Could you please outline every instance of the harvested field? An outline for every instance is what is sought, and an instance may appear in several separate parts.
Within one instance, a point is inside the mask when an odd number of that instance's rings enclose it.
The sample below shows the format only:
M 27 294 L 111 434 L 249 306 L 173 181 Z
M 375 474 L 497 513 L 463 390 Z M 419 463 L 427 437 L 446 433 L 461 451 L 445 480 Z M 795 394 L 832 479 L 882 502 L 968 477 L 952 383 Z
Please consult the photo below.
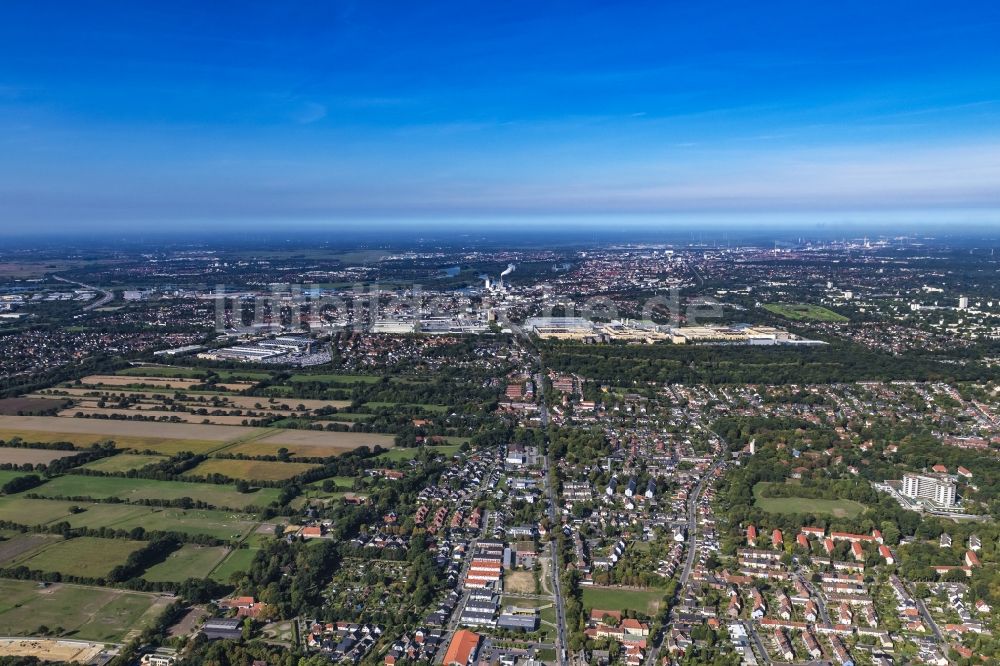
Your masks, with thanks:
M 275 444 L 291 449 L 295 446 L 305 446 L 322 447 L 353 450 L 365 446 L 373 447 L 377 445 L 385 449 L 389 449 L 393 447 L 396 441 L 394 436 L 367 432 L 338 432 L 319 430 L 282 430 L 256 441 L 262 444 Z
M 0 447 L 0 464 L 4 464 L 23 465 L 27 464 L 38 465 L 47 465 L 56 460 L 77 455 L 79 451 L 66 451 L 46 449 L 17 448 L 13 447 Z
M 28 557 L 45 546 L 61 538 L 56 535 L 32 534 L 27 533 L 14 535 L 4 540 L 0 540 L 0 567 L 5 567 L 11 562 Z
M 148 423 L 149 419 L 178 420 L 185 423 L 198 424 L 206 424 L 233 426 L 239 426 L 248 418 L 244 416 L 227 416 L 201 415 L 185 412 L 151 409 L 139 409 L 133 408 L 123 409 L 74 406 L 59 412 L 58 416 L 65 418 L 73 418 L 79 413 L 89 416 L 125 417 L 129 418 L 142 417 Z M 157 425 L 162 421 L 156 421 Z
M 28 439 L 35 433 L 64 437 L 62 439 L 51 439 L 46 441 L 76 441 L 70 438 L 75 435 L 96 435 L 100 437 L 97 441 L 112 439 L 117 442 L 124 437 L 133 440 L 146 440 L 159 441 L 172 439 L 197 441 L 222 442 L 254 434 L 258 430 L 253 428 L 193 424 L 151 423 L 102 419 L 81 419 L 53 417 L 13 416 L 0 416 L 0 439 L 10 439 L 4 434 L 14 432 L 26 441 L 44 441 Z
M 351 402 L 343 400 L 290 399 L 275 399 L 259 396 L 245 396 L 222 393 L 185 393 L 186 399 L 176 399 L 174 391 L 160 390 L 110 389 L 69 387 L 57 389 L 68 399 L 76 399 L 76 404 L 85 407 L 97 407 L 97 401 L 102 398 L 116 401 L 123 396 L 139 400 L 141 404 L 161 405 L 165 399 L 190 408 L 225 409 L 243 409 L 263 413 L 286 414 L 315 410 L 325 407 L 343 408 L 349 406 Z M 42 398 L 46 393 L 30 394 Z
M 185 474 L 194 477 L 205 477 L 215 474 L 220 474 L 233 479 L 242 479 L 256 481 L 279 481 L 288 479 L 318 467 L 318 465 L 302 463 L 230 459 L 208 459 Z
M 112 375 L 91 375 L 81 379 L 81 383 L 90 386 L 147 386 L 186 390 L 193 386 L 203 384 L 202 380 L 197 379 L 170 377 L 163 378 L 135 377 Z M 250 383 L 233 382 L 235 383 L 222 383 L 214 385 L 226 390 L 237 392 L 251 388 L 256 384 Z
M 65 403 L 65 399 L 56 399 L 27 397 L 12 398 L 0 399 L 0 415 L 9 415 L 45 413 L 50 410 L 58 409 Z

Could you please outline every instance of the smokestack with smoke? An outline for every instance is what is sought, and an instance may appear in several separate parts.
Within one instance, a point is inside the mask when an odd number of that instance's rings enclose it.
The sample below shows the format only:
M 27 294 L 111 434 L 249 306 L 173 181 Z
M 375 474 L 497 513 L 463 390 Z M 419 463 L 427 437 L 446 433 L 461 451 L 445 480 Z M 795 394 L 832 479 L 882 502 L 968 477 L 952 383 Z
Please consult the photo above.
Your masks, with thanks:
M 501 278 L 510 274 L 515 271 L 515 265 L 511 263 L 507 267 L 500 275 Z

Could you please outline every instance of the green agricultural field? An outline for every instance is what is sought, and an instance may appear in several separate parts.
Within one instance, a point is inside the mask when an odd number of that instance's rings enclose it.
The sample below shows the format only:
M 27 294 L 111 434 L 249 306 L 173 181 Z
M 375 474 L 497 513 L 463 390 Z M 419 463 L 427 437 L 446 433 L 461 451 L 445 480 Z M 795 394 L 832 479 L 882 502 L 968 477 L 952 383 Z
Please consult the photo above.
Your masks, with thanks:
M 238 541 L 246 536 L 259 523 L 253 514 L 233 513 L 228 511 L 151 507 L 134 504 L 112 503 L 75 502 L 68 500 L 33 499 L 16 496 L 0 498 L 0 519 L 30 526 L 54 523 L 65 521 L 72 527 L 98 529 L 107 527 L 119 530 L 130 530 L 136 527 L 141 527 L 148 531 L 173 531 L 195 535 L 207 535 L 221 539 Z
M 103 642 L 121 642 L 129 632 L 149 626 L 169 603 L 170 599 L 156 595 L 113 589 L 63 584 L 52 584 L 41 588 L 37 582 L 0 579 L 0 636 L 37 636 L 39 627 L 45 626 L 51 629 L 61 627 L 75 639 Z
M 824 307 L 810 304 L 784 303 L 764 304 L 765 309 L 773 313 L 791 320 L 802 321 L 836 322 L 840 323 L 849 321 L 848 318 Z
M 163 461 L 165 458 L 157 456 L 134 454 L 119 454 L 109 457 L 103 458 L 82 466 L 84 468 L 102 472 L 111 473 L 126 472 L 139 469 L 157 462 Z
M 245 509 L 249 507 L 264 507 L 277 500 L 280 492 L 277 488 L 261 488 L 248 493 L 240 493 L 234 486 L 228 485 L 134 479 L 118 477 L 99 477 L 76 475 L 66 475 L 52 480 L 32 490 L 40 496 L 51 498 L 87 498 L 99 500 L 115 497 L 128 502 L 147 499 L 166 500 L 178 500 L 184 498 L 203 501 L 212 506 Z
M 211 547 L 186 544 L 176 551 L 170 554 L 166 560 L 149 568 L 142 576 L 145 580 L 156 582 L 181 582 L 190 578 L 204 578 L 229 554 L 229 549 L 225 547 Z
M 29 474 L 28 472 L 24 472 L 11 470 L 0 470 L 0 486 L 1 486 L 16 478 Z
M 444 413 L 449 409 L 448 406 L 422 403 L 406 403 L 384 402 L 368 402 L 363 405 L 367 409 L 375 410 L 401 408 L 408 409 L 419 409 L 427 412 Z
M 866 508 L 863 504 L 849 499 L 839 499 L 835 500 L 792 497 L 769 498 L 761 496 L 762 490 L 768 483 L 760 481 L 754 488 L 755 505 L 768 513 L 806 514 L 829 515 L 840 518 L 857 516 L 864 512 Z
M 121 376 L 149 377 L 170 378 L 188 378 L 193 379 L 206 377 L 207 372 L 201 369 L 172 366 L 137 366 L 119 370 L 113 374 Z
M 318 382 L 340 384 L 350 384 L 361 383 L 372 384 L 380 381 L 382 377 L 374 375 L 323 374 L 293 374 L 288 380 L 293 383 L 299 383 Z
M 0 497 L 0 521 L 7 521 L 29 526 L 42 525 L 71 516 L 70 508 L 75 504 L 69 501 L 55 501 L 25 498 L 21 495 Z
M 655 589 L 643 590 L 621 589 L 608 587 L 590 586 L 583 586 L 582 591 L 582 602 L 584 607 L 590 609 L 621 611 L 631 610 L 654 615 L 660 606 L 664 595 L 664 591 Z
M 143 377 L 178 378 L 200 379 L 208 376 L 209 371 L 203 369 L 173 366 L 138 366 L 116 371 L 116 375 Z M 266 372 L 256 371 L 224 370 L 216 370 L 215 374 L 223 381 L 242 380 L 258 381 L 270 378 L 271 374 Z
M 322 420 L 334 420 L 342 422 L 350 426 L 355 422 L 364 421 L 372 418 L 376 415 L 370 413 L 350 412 L 342 412 L 342 411 Z
M 130 554 L 145 546 L 145 542 L 87 537 L 81 537 L 72 539 L 58 541 L 27 558 L 16 561 L 16 565 L 48 572 L 57 572 L 64 575 L 98 578 L 104 577 L 115 567 L 124 563 Z
M 318 465 L 304 463 L 230 459 L 208 459 L 185 474 L 194 477 L 207 477 L 214 474 L 220 474 L 233 479 L 245 479 L 255 481 L 281 481 L 286 480 L 318 467 Z

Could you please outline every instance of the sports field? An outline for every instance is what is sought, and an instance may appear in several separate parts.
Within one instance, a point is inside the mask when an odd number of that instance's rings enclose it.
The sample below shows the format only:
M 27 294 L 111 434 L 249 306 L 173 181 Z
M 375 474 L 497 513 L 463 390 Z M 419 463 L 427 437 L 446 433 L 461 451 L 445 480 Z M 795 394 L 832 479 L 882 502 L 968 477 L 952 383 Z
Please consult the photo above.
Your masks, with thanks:
M 217 473 L 233 479 L 242 479 L 256 481 L 279 481 L 288 479 L 318 467 L 318 465 L 302 463 L 231 459 L 208 459 L 185 474 L 194 477 L 207 477 Z
M 228 485 L 149 480 L 117 477 L 98 477 L 74 475 L 66 475 L 52 480 L 32 490 L 38 496 L 57 498 L 88 498 L 98 500 L 114 497 L 127 501 L 133 501 L 145 499 L 174 500 L 186 498 L 203 501 L 212 506 L 242 509 L 253 506 L 264 507 L 277 500 L 280 490 L 273 488 L 263 488 L 247 493 L 240 493 L 234 486 Z
M 153 582 L 181 582 L 190 578 L 204 578 L 225 558 L 229 551 L 227 547 L 211 547 L 186 544 L 176 551 L 170 554 L 166 560 L 149 568 L 141 577 Z
M 643 590 L 638 590 L 593 586 L 582 586 L 582 603 L 585 608 L 618 611 L 632 610 L 652 615 L 658 610 L 664 595 L 664 591 L 655 589 Z
M 39 627 L 45 626 L 51 629 L 61 627 L 77 639 L 105 642 L 119 642 L 132 630 L 149 626 L 171 601 L 168 597 L 151 594 L 104 588 L 63 584 L 52 584 L 41 588 L 37 582 L 0 579 L 0 636 L 22 636 L 37 635 Z
M 211 573 L 210 578 L 221 583 L 228 583 L 230 577 L 233 573 L 246 571 L 250 566 L 260 549 L 256 547 L 233 550 L 228 557 L 216 568 Z
M 763 305 L 765 309 L 773 313 L 791 320 L 804 321 L 836 322 L 840 323 L 850 321 L 847 317 L 818 305 L 795 303 L 774 303 Z
M 830 515 L 836 517 L 854 517 L 861 514 L 866 508 L 863 504 L 849 499 L 817 499 L 797 497 L 786 497 L 770 498 L 761 496 L 762 490 L 768 483 L 760 482 L 754 486 L 755 505 L 767 512 L 774 513 Z
M 130 554 L 145 546 L 145 542 L 87 537 L 79 537 L 73 539 L 57 541 L 26 558 L 19 559 L 12 563 L 17 566 L 24 566 L 30 569 L 76 576 L 99 578 L 106 576 L 113 568 L 124 563 Z

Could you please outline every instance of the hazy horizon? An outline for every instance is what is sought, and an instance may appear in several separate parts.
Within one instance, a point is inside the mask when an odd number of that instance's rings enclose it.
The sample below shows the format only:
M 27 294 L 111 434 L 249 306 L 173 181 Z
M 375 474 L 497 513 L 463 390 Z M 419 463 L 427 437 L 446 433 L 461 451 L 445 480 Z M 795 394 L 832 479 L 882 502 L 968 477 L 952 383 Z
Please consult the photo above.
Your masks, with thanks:
M 996 37 L 1000 6 L 978 3 L 847 2 L 825 7 L 807 4 L 553 2 L 471 6 L 466 3 L 249 2 L 234 6 L 184 2 L 162 6 L 99 3 L 61 5 L 56 12 L 18 3 L 0 9 L 0 232 L 4 236 L 86 233 L 222 232 L 246 228 L 341 229 L 488 226 L 493 220 L 573 226 L 580 218 L 625 224 L 755 225 L 773 216 L 802 226 L 868 224 L 908 231 L 916 225 L 998 225 L 1000 213 L 1000 45 Z

